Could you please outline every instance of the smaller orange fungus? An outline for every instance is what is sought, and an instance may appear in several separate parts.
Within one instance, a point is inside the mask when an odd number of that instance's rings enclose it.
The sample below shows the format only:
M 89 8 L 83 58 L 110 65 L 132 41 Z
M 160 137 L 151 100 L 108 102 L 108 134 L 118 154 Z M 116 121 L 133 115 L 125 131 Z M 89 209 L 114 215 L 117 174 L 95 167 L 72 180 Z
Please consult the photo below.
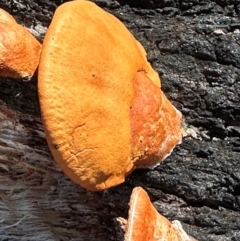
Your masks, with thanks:
M 163 216 L 159 214 L 151 202 L 149 197 L 147 193 L 140 187 L 134 187 L 130 200 L 130 204 L 129 215 L 127 222 L 123 222 L 122 218 L 118 220 L 125 226 L 125 232 L 124 241 L 171 241 L 196 241 L 195 239 L 188 235 L 186 233 L 181 227 L 180 222 L 176 221 L 171 222 Z
M 41 50 L 41 45 L 30 32 L 28 32 L 26 28 L 18 24 L 12 16 L 2 9 L 0 9 L 0 76 L 4 77 L 19 78 L 23 78 L 30 79 L 34 73 L 39 63 L 40 54 Z

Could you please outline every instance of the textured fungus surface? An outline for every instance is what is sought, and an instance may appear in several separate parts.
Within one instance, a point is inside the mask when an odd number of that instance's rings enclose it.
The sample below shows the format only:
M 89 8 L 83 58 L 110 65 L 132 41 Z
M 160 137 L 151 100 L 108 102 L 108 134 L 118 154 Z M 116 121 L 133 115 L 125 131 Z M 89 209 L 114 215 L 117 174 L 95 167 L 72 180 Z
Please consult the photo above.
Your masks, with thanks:
M 43 121 L 49 146 L 55 159 L 63 170 L 73 181 L 90 190 L 102 190 L 124 182 L 125 176 L 138 167 L 144 167 L 158 163 L 165 157 L 182 138 L 180 126 L 181 120 L 181 114 L 171 104 L 159 89 L 160 81 L 158 75 L 151 67 L 146 58 L 146 53 L 140 44 L 119 20 L 96 5 L 88 1 L 80 0 L 63 4 L 56 11 L 43 43 L 43 47 L 40 61 L 38 85 L 39 89 L 39 98 Z

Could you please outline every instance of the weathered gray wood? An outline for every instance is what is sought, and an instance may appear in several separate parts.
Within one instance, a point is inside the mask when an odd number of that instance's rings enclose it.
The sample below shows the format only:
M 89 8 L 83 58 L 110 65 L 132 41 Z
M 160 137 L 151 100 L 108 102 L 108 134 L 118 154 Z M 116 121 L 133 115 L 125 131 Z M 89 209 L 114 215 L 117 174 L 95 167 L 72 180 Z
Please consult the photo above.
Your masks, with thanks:
M 0 240 L 121 240 L 114 218 L 120 216 L 127 217 L 128 203 L 132 187 L 139 185 L 146 189 L 158 210 L 171 220 L 180 220 L 187 232 L 199 240 L 227 241 L 240 239 L 240 147 L 240 29 L 240 23 L 238 15 L 240 10 L 240 1 L 173 1 L 130 1 L 96 0 L 95 2 L 121 19 L 145 47 L 151 62 L 162 78 L 163 89 L 172 101 L 183 113 L 187 122 L 197 133 L 197 139 L 186 138 L 160 166 L 153 170 L 139 170 L 134 172 L 123 185 L 101 193 L 91 193 L 72 183 L 61 171 L 52 159 L 43 134 L 37 98 L 37 77 L 27 83 L 9 79 L 0 79 Z M 3 0 L 0 4 L 4 9 L 13 14 L 16 19 L 30 29 L 42 41 L 55 8 L 61 1 L 47 1 L 17 0 L 7 1 Z M 135 6 L 123 5 L 128 2 L 134 2 Z
M 10 238 L 10 240 L 26 240 L 68 240 L 67 236 L 72 240 L 107 240 L 107 227 L 104 221 L 104 216 L 109 215 L 106 211 L 100 199 L 93 193 L 89 192 L 74 184 L 66 178 L 51 157 L 45 140 L 40 118 L 7 109 L 7 107 L 1 104 L 0 107 L 1 112 L 0 119 L 0 190 L 1 194 L 0 205 L 0 217 L 1 221 L 0 232 L 0 240 L 7 240 L 4 238 Z

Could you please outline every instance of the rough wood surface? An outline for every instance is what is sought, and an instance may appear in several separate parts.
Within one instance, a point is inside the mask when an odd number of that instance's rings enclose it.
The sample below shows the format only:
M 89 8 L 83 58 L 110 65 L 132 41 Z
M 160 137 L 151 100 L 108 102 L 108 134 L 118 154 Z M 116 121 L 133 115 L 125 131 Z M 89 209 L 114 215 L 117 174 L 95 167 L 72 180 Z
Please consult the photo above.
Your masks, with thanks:
M 158 210 L 170 220 L 179 220 L 187 232 L 200 241 L 240 241 L 240 90 L 240 22 L 239 17 L 240 1 L 202 0 L 186 0 L 182 1 L 168 0 L 158 1 L 96 0 L 95 2 L 121 19 L 146 48 L 149 59 L 162 78 L 163 89 L 172 102 L 182 111 L 188 124 L 197 132 L 196 139 L 186 138 L 162 164 L 153 170 L 139 170 L 134 172 L 124 184 L 102 193 L 93 193 L 85 190 L 71 182 L 61 171 L 52 159 L 44 137 L 40 118 L 36 87 L 37 81 L 36 77 L 29 83 L 4 78 L 0 78 L 0 240 L 35 240 L 100 240 L 122 240 L 115 220 L 117 216 L 127 217 L 128 203 L 132 187 L 140 185 L 147 191 Z M 39 40 L 43 39 L 55 8 L 64 1 L 32 0 L 2 0 L 0 6 L 12 14 L 18 22 L 26 26 Z

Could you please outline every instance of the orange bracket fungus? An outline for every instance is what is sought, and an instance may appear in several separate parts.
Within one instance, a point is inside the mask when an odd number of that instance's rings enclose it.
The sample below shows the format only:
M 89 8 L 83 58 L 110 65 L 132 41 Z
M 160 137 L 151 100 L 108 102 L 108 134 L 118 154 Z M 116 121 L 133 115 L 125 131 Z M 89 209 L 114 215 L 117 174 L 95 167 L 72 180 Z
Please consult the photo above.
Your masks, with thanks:
M 173 221 L 172 223 L 167 219 L 158 213 L 154 206 L 153 206 L 147 193 L 140 187 L 134 187 L 130 200 L 129 216 L 127 221 L 122 218 L 118 218 L 118 220 L 122 225 L 124 229 L 125 233 L 124 237 L 124 241 L 185 241 L 196 241 L 193 237 L 189 236 L 183 229 L 179 221 Z
M 90 190 L 96 191 L 106 189 L 124 182 L 126 176 L 135 169 L 155 165 L 165 158 L 177 144 L 181 142 L 182 135 L 181 122 L 182 115 L 169 101 L 160 89 L 160 80 L 158 74 L 153 70 L 146 57 L 146 52 L 142 46 L 119 20 L 90 1 L 77 0 L 62 4 L 55 12 L 43 43 L 39 67 L 38 90 L 43 123 L 48 143 L 54 158 L 63 170 L 73 181 Z
M 18 24 L 12 16 L 2 9 L 0 9 L 0 76 L 4 77 L 19 78 L 23 78 L 27 79 L 31 78 L 39 64 L 39 60 L 41 49 L 41 45 L 30 32 L 28 32 L 26 28 Z

